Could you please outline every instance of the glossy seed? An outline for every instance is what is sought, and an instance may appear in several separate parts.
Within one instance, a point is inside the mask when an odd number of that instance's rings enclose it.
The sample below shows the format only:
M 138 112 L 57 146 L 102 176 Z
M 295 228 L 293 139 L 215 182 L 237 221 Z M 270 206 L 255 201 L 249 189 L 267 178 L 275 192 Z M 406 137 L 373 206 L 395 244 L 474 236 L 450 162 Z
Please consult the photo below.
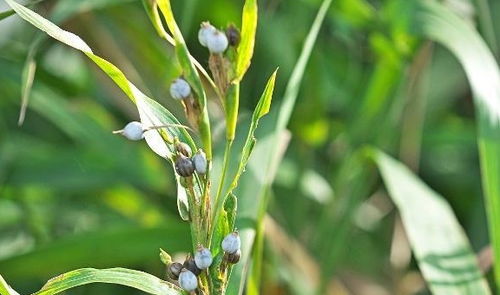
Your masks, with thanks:
M 184 265 L 183 263 L 184 268 L 190 271 L 197 276 L 201 273 L 201 269 L 197 266 L 194 259 L 190 257 L 189 258 L 185 260 Z
M 230 254 L 226 254 L 225 257 L 226 261 L 231 264 L 235 264 L 238 263 L 241 257 L 241 251 L 240 249 L 234 253 Z
M 213 34 L 216 30 L 216 28 L 212 26 L 209 22 L 203 22 L 200 27 L 200 29 L 198 33 L 198 39 L 201 45 L 205 47 L 207 47 L 207 39 L 209 34 Z
M 241 241 L 238 232 L 234 232 L 229 234 L 223 239 L 222 243 L 222 247 L 223 251 L 229 254 L 231 254 L 235 253 L 239 250 L 240 250 L 241 245 Z
M 192 151 L 189 145 L 183 142 L 177 142 L 176 144 L 175 142 L 175 147 L 176 151 L 183 155 L 187 157 L 191 157 Z
M 173 98 L 178 100 L 186 98 L 190 96 L 191 92 L 191 88 L 187 81 L 181 78 L 178 78 L 173 81 L 170 87 L 170 93 L 172 97 Z
M 212 54 L 220 54 L 224 52 L 227 49 L 228 45 L 228 40 L 225 34 L 219 31 L 214 32 L 207 35 L 207 46 L 209 50 Z
M 240 33 L 237 28 L 233 25 L 230 25 L 226 30 L 226 36 L 228 40 L 230 46 L 234 46 L 233 47 L 238 45 L 240 41 Z
M 206 174 L 207 170 L 207 165 L 208 165 L 205 153 L 200 149 L 192 158 L 192 161 L 196 172 L 201 175 Z
M 212 264 L 213 260 L 213 258 L 210 250 L 201 246 L 199 246 L 195 254 L 194 258 L 196 265 L 199 269 L 207 269 Z
M 178 280 L 180 274 L 183 267 L 184 266 L 180 263 L 176 262 L 169 264 L 167 268 L 167 275 L 173 280 Z
M 183 156 L 185 155 L 180 155 L 177 159 L 175 163 L 175 169 L 176 171 L 180 176 L 187 177 L 191 176 L 194 172 L 194 166 L 192 161 L 190 158 Z
M 196 276 L 190 271 L 184 268 L 181 272 L 178 279 L 180 287 L 186 291 L 191 292 L 196 290 L 198 286 L 198 281 Z

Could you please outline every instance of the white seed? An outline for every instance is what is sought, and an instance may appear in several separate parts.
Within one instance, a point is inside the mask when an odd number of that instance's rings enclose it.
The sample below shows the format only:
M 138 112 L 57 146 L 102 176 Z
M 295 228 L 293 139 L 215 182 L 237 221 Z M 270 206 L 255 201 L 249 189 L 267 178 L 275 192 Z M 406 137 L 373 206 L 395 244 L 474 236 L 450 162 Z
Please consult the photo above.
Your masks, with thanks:
M 186 98 L 190 96 L 191 92 L 191 88 L 189 84 L 184 79 L 180 78 L 178 78 L 173 81 L 170 87 L 170 93 L 172 97 L 173 98 L 178 100 Z
M 113 133 L 118 133 L 130 140 L 136 141 L 140 140 L 144 138 L 144 130 L 141 123 L 136 121 L 133 121 L 129 123 L 123 128 L 123 130 L 116 131 Z
M 207 170 L 207 161 L 205 153 L 200 149 L 192 158 L 192 161 L 196 172 L 201 175 L 206 174 Z
M 213 34 L 216 30 L 209 22 L 203 22 L 198 33 L 198 39 L 201 45 L 205 47 L 207 47 L 207 38 L 209 34 Z
M 222 248 L 224 252 L 231 254 L 235 253 L 239 250 L 240 250 L 241 245 L 241 241 L 238 232 L 234 232 L 229 234 L 223 239 L 222 244 Z
M 181 288 L 189 292 L 195 291 L 198 285 L 197 277 L 190 271 L 186 269 L 183 269 L 180 274 L 179 277 L 178 281 Z
M 216 30 L 216 31 L 211 33 L 207 35 L 207 46 L 209 50 L 212 54 L 218 54 L 222 53 L 227 49 L 228 45 L 228 40 L 226 35 L 222 32 Z
M 196 265 L 199 269 L 207 269 L 212 264 L 213 260 L 213 259 L 212 255 L 209 249 L 200 246 L 195 254 L 194 258 Z

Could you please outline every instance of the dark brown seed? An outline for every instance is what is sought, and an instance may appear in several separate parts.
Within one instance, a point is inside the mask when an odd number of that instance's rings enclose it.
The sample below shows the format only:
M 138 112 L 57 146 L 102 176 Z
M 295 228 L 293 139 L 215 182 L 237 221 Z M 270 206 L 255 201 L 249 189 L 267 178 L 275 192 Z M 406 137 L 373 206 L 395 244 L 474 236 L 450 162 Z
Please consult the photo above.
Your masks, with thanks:
M 167 267 L 167 275 L 173 280 L 178 280 L 178 278 L 183 267 L 184 266 L 180 263 L 176 262 L 172 263 Z
M 191 149 L 189 145 L 183 142 L 177 142 L 175 145 L 175 147 L 176 151 L 183 155 L 187 157 L 191 157 L 192 153 Z
M 232 254 L 226 253 L 225 257 L 227 262 L 231 264 L 235 264 L 239 262 L 241 255 L 241 250 L 238 250 L 238 251 Z
M 193 258 L 189 257 L 184 263 L 184 268 L 185 268 L 193 273 L 197 276 L 201 273 L 201 269 L 200 269 L 197 267 L 195 262 Z
M 176 171 L 180 176 L 187 177 L 191 176 L 194 172 L 194 167 L 193 163 L 191 159 L 182 155 L 180 155 L 176 161 L 175 164 L 175 169 Z
M 233 25 L 231 24 L 226 30 L 226 36 L 228 39 L 230 47 L 231 46 L 236 46 L 239 44 L 240 40 L 240 33 L 238 29 Z

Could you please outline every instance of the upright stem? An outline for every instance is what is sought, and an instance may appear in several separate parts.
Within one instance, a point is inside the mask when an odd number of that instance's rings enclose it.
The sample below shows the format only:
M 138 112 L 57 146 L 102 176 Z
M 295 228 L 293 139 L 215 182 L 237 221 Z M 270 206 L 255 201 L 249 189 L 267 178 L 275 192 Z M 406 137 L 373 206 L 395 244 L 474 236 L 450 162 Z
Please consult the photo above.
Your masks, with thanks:
M 234 141 L 230 140 L 227 140 L 226 143 L 224 155 L 223 165 L 223 169 L 221 174 L 220 181 L 218 187 L 217 192 L 214 203 L 215 205 L 215 211 L 217 212 L 219 207 L 219 203 L 222 192 L 224 185 L 227 172 L 229 164 L 229 160 L 231 152 L 232 142 Z

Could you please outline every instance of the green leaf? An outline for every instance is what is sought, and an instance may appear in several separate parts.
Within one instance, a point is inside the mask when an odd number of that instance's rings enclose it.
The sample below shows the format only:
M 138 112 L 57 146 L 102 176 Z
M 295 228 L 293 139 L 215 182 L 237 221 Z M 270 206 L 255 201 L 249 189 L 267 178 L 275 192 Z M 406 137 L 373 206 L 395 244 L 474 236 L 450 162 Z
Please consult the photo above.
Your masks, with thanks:
M 374 151 L 374 157 L 390 195 L 400 213 L 413 250 L 423 275 L 428 283 L 433 294 L 491 294 L 487 284 L 479 268 L 478 263 L 465 234 L 457 220 L 451 208 L 444 198 L 433 191 L 414 175 L 408 168 L 380 151 Z
M 6 282 L 0 274 L 0 295 L 20 295 L 15 291 L 13 290 Z
M 31 91 L 33 84 L 34 79 L 37 65 L 35 58 L 37 52 L 40 45 L 44 39 L 43 37 L 37 37 L 30 47 L 25 63 L 23 70 L 22 77 L 21 107 L 18 121 L 18 125 L 21 126 L 24 122 L 26 110 L 28 105 Z
M 83 268 L 62 274 L 48 281 L 41 290 L 32 295 L 49 295 L 56 294 L 75 287 L 93 283 L 107 283 L 128 286 L 150 294 L 161 295 L 171 295 L 188 294 L 178 287 L 170 283 L 144 272 L 121 268 L 101 269 Z
M 276 77 L 277 71 L 276 69 L 269 79 L 265 88 L 254 111 L 247 136 L 241 153 L 241 157 L 238 166 L 237 171 L 224 198 L 219 199 L 215 207 L 217 210 L 222 211 L 227 198 L 232 194 L 234 189 L 238 186 L 238 182 L 240 177 L 244 171 L 256 141 L 254 134 L 258 126 L 259 119 L 268 112 L 272 98 Z M 221 223 L 221 212 L 217 212 L 215 216 L 216 224 Z M 217 239 L 214 243 L 218 244 Z M 216 230 L 217 226 L 213 229 Z M 229 228 L 230 231 L 233 228 Z
M 500 180 L 500 131 L 500 72 L 494 57 L 483 40 L 474 28 L 469 25 L 442 5 L 433 1 L 422 1 L 418 1 L 417 13 L 411 13 L 415 18 L 413 27 L 417 29 L 418 33 L 447 47 L 457 58 L 463 66 L 471 86 L 478 115 L 479 124 L 479 135 L 478 142 L 483 182 L 489 226 L 490 236 L 494 250 L 495 280 L 498 289 L 500 285 L 500 270 L 496 268 L 500 263 Z
M 273 95 L 276 76 L 278 69 L 275 70 L 275 71 L 269 79 L 267 83 L 266 87 L 254 111 L 252 118 L 252 123 L 253 123 L 257 124 L 259 119 L 265 115 L 269 112 Z
M 0 20 L 2 20 L 16 13 L 15 12 L 14 10 L 8 10 L 6 11 L 0 12 Z
M 247 275 L 250 253 L 254 240 L 260 210 L 262 210 L 264 196 L 272 181 L 286 146 L 286 126 L 289 120 L 296 101 L 303 75 L 323 21 L 330 6 L 332 0 L 324 0 L 309 31 L 300 55 L 288 82 L 281 106 L 275 113 L 271 113 L 272 120 L 264 121 L 260 129 L 265 130 L 266 134 L 257 144 L 247 167 L 248 172 L 242 175 L 237 191 L 238 201 L 238 212 L 236 226 L 239 230 L 242 243 L 242 255 L 240 261 L 233 269 L 228 286 L 227 294 L 241 294 Z
M 134 265 L 148 261 L 157 261 L 157 250 L 161 247 L 172 253 L 184 251 L 190 248 L 190 240 L 186 233 L 189 229 L 186 223 L 178 222 L 168 222 L 168 226 L 149 228 L 124 227 L 76 235 L 48 243 L 29 252 L 0 260 L 0 268 L 5 276 L 17 281 L 36 278 L 37 279 L 43 278 L 49 275 L 55 275 L 66 270 L 90 266 L 98 268 L 104 268 L 119 265 Z M 115 248 L 119 246 L 119 251 Z M 116 247 L 109 245 L 117 245 Z
M 111 63 L 104 59 L 94 54 L 90 48 L 81 38 L 74 34 L 63 30 L 56 25 L 34 12 L 12 0 L 5 0 L 16 12 L 20 16 L 25 20 L 57 40 L 83 52 L 88 57 L 106 73 L 122 90 L 136 105 L 143 125 L 147 127 L 170 125 L 168 124 L 180 125 L 179 121 L 167 110 L 155 101 L 148 97 L 133 85 L 126 77 L 123 72 Z M 174 127 L 167 127 L 160 130 L 153 130 L 145 133 L 145 139 L 150 148 L 156 153 L 162 157 L 167 158 L 171 158 L 171 147 L 168 146 L 164 140 L 172 142 L 172 137 L 178 137 L 184 139 L 194 150 L 195 144 L 191 137 L 185 129 Z M 183 189 L 177 180 L 178 190 L 182 196 Z M 182 217 L 182 210 L 180 212 Z
M 189 83 L 196 93 L 196 98 L 201 110 L 200 118 L 198 119 L 200 136 L 202 140 L 205 152 L 208 160 L 212 160 L 212 147 L 210 125 L 208 114 L 207 101 L 206 95 L 202 83 L 187 47 L 181 32 L 175 20 L 169 0 L 158 0 L 157 3 L 164 17 L 168 27 L 174 37 L 176 53 L 178 60 L 182 68 L 184 77 L 188 80 Z
M 211 236 L 212 238 L 211 245 L 219 245 L 224 237 L 224 236 L 234 229 L 237 200 L 233 193 L 234 189 L 238 186 L 238 182 L 244 171 L 255 144 L 256 140 L 254 135 L 258 125 L 260 118 L 268 112 L 274 89 L 277 71 L 276 69 L 269 79 L 261 97 L 254 111 L 247 136 L 243 146 L 240 159 L 237 170 L 229 187 L 223 198 L 216 199 L 214 218 L 214 227 Z M 212 253 L 216 256 L 215 263 L 221 261 L 220 256 L 224 254 L 216 250 Z M 218 266 L 210 268 L 214 272 L 211 277 L 216 278 L 216 271 Z M 220 281 L 215 283 L 218 284 L 224 284 Z
M 258 11 L 257 0 L 246 0 L 243 10 L 242 21 L 241 40 L 239 45 L 237 49 L 236 70 L 236 76 L 235 80 L 239 82 L 242 79 L 250 65 L 254 50 L 255 38 L 257 26 L 258 15 Z

